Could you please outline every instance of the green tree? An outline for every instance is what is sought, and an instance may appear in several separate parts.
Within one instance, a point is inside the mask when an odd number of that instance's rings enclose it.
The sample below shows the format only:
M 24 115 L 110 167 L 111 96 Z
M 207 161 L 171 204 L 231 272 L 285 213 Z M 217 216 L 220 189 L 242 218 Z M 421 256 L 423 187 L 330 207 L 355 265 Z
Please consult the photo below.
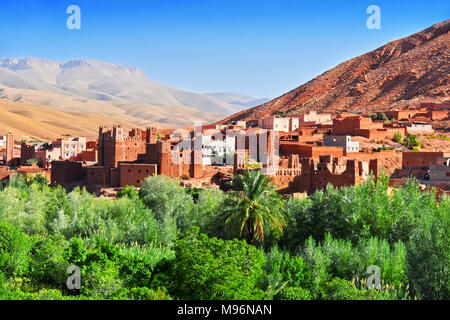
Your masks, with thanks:
M 194 205 L 194 201 L 191 195 L 186 192 L 175 180 L 165 176 L 164 175 L 147 177 L 140 189 L 139 194 L 143 202 L 153 213 L 160 226 L 160 230 L 161 242 L 165 243 L 169 243 L 174 241 L 177 235 L 178 229 L 182 232 L 186 230 L 191 224 L 190 219 Z
M 257 287 L 257 283 L 262 274 L 262 267 L 265 259 L 263 253 L 254 247 L 249 245 L 244 241 L 235 239 L 231 241 L 214 238 L 210 238 L 203 234 L 198 234 L 198 229 L 192 226 L 182 239 L 177 240 L 174 247 L 175 251 L 175 258 L 170 270 L 170 279 L 169 292 L 180 299 L 210 300 L 245 299 L 261 299 L 264 293 Z
M 233 193 L 226 205 L 226 213 L 227 215 L 226 224 L 235 227 L 238 235 L 241 236 L 244 228 L 246 232 L 246 239 L 249 244 L 253 244 L 257 241 L 264 241 L 264 226 L 266 225 L 272 230 L 277 231 L 281 234 L 285 225 L 285 202 L 281 196 L 276 191 L 274 186 L 270 185 L 267 176 L 262 175 L 259 170 L 246 171 L 245 174 L 236 176 L 233 180 Z
M 29 264 L 29 251 L 31 246 L 31 242 L 28 236 L 13 226 L 0 222 L 0 272 L 3 272 L 7 276 L 21 276 L 27 272 Z
M 59 235 L 57 236 L 51 235 L 46 237 L 40 236 L 33 237 L 33 245 L 30 251 L 30 255 L 31 259 L 30 264 L 29 276 L 34 284 L 43 284 L 55 288 L 64 289 L 66 284 L 67 275 L 66 271 L 69 264 L 65 255 L 65 250 L 67 243 L 63 236 Z
M 448 196 L 444 196 L 441 202 L 439 209 L 432 212 L 428 212 L 417 222 L 407 249 L 408 271 L 407 273 L 410 284 L 412 295 L 420 299 L 435 299 L 448 300 L 450 297 L 450 273 L 449 269 L 450 253 L 450 201 Z

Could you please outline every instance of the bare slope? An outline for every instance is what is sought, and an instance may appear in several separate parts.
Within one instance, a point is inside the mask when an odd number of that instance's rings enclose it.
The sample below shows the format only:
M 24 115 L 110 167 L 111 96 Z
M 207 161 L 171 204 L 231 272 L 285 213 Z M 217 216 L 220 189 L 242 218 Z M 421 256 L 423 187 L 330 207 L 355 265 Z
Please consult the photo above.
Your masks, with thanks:
M 335 113 L 346 110 L 353 111 L 372 111 L 392 107 L 396 104 L 419 99 L 437 99 L 441 100 L 449 99 L 450 91 L 449 79 L 450 75 L 450 19 L 410 36 L 389 43 L 373 51 L 347 61 L 293 90 L 267 103 L 245 110 L 225 119 L 224 121 L 234 120 L 253 119 L 273 115 L 281 111 L 289 115 L 311 110 Z
M 119 124 L 126 128 L 130 128 L 134 126 L 132 123 L 115 118 L 95 114 L 74 112 L 69 112 L 53 109 L 49 107 L 22 104 L 0 99 L 0 135 L 5 135 L 8 130 L 13 132 L 16 140 L 26 139 L 51 140 L 65 135 L 76 136 L 85 136 L 88 138 L 98 138 L 98 127 L 103 124 L 111 126 L 114 124 Z

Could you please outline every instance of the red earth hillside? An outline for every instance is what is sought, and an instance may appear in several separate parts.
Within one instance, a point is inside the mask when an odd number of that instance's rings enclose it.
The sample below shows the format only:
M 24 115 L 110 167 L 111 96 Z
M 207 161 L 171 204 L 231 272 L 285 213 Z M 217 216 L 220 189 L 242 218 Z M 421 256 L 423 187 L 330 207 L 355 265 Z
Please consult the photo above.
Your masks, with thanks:
M 242 111 L 231 116 L 220 122 L 255 119 L 277 114 L 281 111 L 288 116 L 310 110 L 315 110 L 319 112 L 338 113 L 344 111 L 370 112 L 386 108 L 392 108 L 397 105 L 424 99 L 442 101 L 449 99 L 450 89 L 449 83 L 450 71 L 450 19 L 449 19 L 410 36 L 389 43 L 373 51 L 347 61 L 293 90 L 265 104 Z

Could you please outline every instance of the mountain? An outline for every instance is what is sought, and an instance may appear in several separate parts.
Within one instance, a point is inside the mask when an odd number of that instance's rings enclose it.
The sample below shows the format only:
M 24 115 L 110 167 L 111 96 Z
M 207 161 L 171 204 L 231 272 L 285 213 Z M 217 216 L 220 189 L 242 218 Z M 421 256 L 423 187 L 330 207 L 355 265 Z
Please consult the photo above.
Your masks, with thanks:
M 27 140 L 43 140 L 47 141 L 67 135 L 74 136 L 84 136 L 88 138 L 94 139 L 98 137 L 98 126 L 102 124 L 109 125 L 118 124 L 127 129 L 131 128 L 135 125 L 120 118 L 114 118 L 97 114 L 87 113 L 68 112 L 54 109 L 49 107 L 30 105 L 0 99 L 0 136 L 5 135 L 9 131 L 13 132 L 16 141 Z
M 228 93 L 218 92 L 216 93 L 207 93 L 206 95 L 210 96 L 216 99 L 232 105 L 236 107 L 236 111 L 240 111 L 243 109 L 248 108 L 268 102 L 271 99 L 267 98 L 259 98 L 259 99 L 244 95 L 233 93 Z
M 450 67 L 450 19 L 409 36 L 389 43 L 377 49 L 342 63 L 312 80 L 281 96 L 264 104 L 237 113 L 221 121 L 225 122 L 229 121 L 255 119 L 276 114 L 281 111 L 289 115 L 297 114 L 310 110 L 335 113 L 346 111 L 370 112 L 384 108 L 393 108 L 397 105 L 412 103 L 422 99 L 435 99 L 442 101 L 449 99 L 450 91 L 449 81 Z
M 27 103 L 51 106 L 68 111 L 93 112 L 108 115 L 108 113 L 121 113 L 136 123 L 157 121 L 178 126 L 191 125 L 194 119 L 209 121 L 216 120 L 228 114 L 236 112 L 235 106 L 208 95 L 185 91 L 153 81 L 146 77 L 143 71 L 135 67 L 130 67 L 93 60 L 75 60 L 64 62 L 33 58 L 5 58 L 0 60 L 0 91 L 1 98 Z

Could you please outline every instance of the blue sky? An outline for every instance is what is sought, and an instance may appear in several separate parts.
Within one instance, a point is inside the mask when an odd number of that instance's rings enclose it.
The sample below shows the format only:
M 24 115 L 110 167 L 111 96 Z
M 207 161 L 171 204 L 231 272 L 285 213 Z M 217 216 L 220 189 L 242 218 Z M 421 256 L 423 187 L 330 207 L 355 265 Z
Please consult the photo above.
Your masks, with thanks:
M 187 90 L 199 92 L 234 92 L 259 97 L 276 97 L 294 88 L 346 60 L 374 49 L 390 41 L 406 36 L 449 18 L 450 14 L 450 1 L 350 0 L 341 1 L 259 0 L 83 0 L 0 0 L 0 57 L 34 57 L 65 61 L 72 59 L 93 59 L 140 67 L 153 80 Z M 81 30 L 69 30 L 66 26 L 67 15 L 66 8 L 72 4 L 78 5 L 81 10 Z M 366 27 L 367 7 L 373 4 L 381 8 L 381 30 L 370 30 Z

